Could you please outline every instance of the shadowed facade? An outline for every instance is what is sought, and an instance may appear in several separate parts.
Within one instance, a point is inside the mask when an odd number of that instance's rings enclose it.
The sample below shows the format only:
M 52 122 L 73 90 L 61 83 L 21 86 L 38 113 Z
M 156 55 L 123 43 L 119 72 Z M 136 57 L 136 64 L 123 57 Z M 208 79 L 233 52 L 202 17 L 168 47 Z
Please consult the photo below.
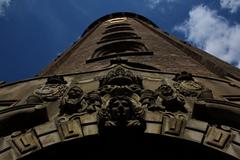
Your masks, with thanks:
M 93 22 L 84 32 L 81 38 L 39 73 L 38 77 L 9 84 L 0 85 L 0 159 L 6 160 L 17 159 L 49 159 L 82 157 L 86 159 L 95 158 L 113 159 L 112 154 L 125 158 L 129 155 L 138 158 L 145 156 L 149 158 L 162 157 L 169 159 L 183 158 L 188 159 L 199 158 L 240 159 L 240 70 L 197 48 L 162 31 L 152 22 L 143 16 L 133 13 L 120 12 L 107 15 Z

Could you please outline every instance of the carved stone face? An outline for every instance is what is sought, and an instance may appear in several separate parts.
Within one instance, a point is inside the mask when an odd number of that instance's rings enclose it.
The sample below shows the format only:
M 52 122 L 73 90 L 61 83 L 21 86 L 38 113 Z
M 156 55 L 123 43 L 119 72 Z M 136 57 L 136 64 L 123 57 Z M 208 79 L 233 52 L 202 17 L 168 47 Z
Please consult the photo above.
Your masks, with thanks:
M 159 90 L 160 93 L 164 96 L 171 96 L 173 93 L 173 89 L 168 85 L 164 84 L 160 86 L 158 90 Z
M 71 98 L 78 98 L 82 97 L 83 93 L 82 89 L 80 87 L 76 86 L 75 86 L 71 88 L 68 93 L 68 97 Z
M 110 111 L 109 111 L 111 115 L 114 120 L 129 120 L 131 118 L 132 112 L 132 107 L 131 109 L 132 104 L 131 104 L 130 100 L 129 100 L 125 98 L 117 97 L 119 98 L 115 98 L 110 101 L 109 107 Z

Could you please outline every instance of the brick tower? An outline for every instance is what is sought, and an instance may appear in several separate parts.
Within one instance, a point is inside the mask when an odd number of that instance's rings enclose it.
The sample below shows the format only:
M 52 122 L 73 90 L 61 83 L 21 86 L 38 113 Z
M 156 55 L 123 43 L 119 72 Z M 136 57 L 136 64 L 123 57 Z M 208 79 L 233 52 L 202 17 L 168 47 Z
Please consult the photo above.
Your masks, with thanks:
M 231 159 L 240 158 L 240 70 L 203 51 L 160 30 L 153 22 L 138 14 L 122 12 L 107 15 L 93 22 L 84 32 L 79 40 L 58 57 L 35 78 L 24 80 L 9 84 L 0 85 L 0 160 L 28 159 L 32 160 L 45 159 L 60 159 L 64 158 L 73 159 L 78 156 L 83 159 L 96 158 L 114 159 L 119 157 L 124 158 L 134 157 L 139 159 L 146 155 L 148 159 L 155 158 L 175 159 L 180 158 L 189 159 L 198 158 Z

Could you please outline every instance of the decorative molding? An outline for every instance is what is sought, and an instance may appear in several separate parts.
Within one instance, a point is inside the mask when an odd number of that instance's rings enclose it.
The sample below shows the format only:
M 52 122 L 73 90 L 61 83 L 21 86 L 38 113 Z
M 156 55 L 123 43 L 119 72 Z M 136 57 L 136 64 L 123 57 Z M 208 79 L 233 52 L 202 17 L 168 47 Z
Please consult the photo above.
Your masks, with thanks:
M 34 130 L 30 130 L 25 133 L 18 132 L 14 132 L 11 136 L 11 144 L 12 146 L 17 152 L 19 156 L 27 154 L 40 149 L 41 148 L 39 143 L 38 140 L 38 139 L 33 131 Z
M 171 86 L 170 86 L 166 84 L 163 84 L 155 90 L 155 96 L 161 98 L 162 104 L 165 108 L 167 111 L 174 112 L 180 111 L 185 113 L 188 112 L 184 105 L 185 105 L 185 101 L 183 96 L 182 95 L 175 92 L 174 91 Z
M 180 115 L 174 116 L 167 114 L 166 113 L 163 117 L 163 121 L 162 132 L 163 135 L 167 135 L 178 136 L 182 135 L 185 124 L 185 117 L 184 115 Z
M 231 130 L 228 130 L 228 131 L 218 128 L 214 127 L 210 127 L 208 131 L 206 136 L 205 137 L 204 144 L 213 146 L 214 147 L 221 149 L 224 149 L 230 141 L 232 139 L 233 135 L 231 134 Z
M 100 80 L 100 87 L 104 86 L 105 85 L 115 85 L 119 86 L 126 85 L 136 84 L 137 85 L 142 86 L 142 79 L 139 77 L 134 75 L 132 72 L 121 67 L 118 67 L 108 73 L 107 75 Z
M 75 119 L 71 119 L 73 120 L 68 120 L 63 122 L 59 122 L 59 129 L 61 130 L 61 134 L 64 140 L 68 139 L 75 138 L 83 137 L 83 135 L 81 127 L 79 120 Z

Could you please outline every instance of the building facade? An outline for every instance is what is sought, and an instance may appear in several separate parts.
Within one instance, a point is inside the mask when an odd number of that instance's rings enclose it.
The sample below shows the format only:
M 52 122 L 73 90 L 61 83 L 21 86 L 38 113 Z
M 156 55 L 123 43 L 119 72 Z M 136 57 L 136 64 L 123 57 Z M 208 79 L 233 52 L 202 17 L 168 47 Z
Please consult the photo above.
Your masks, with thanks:
M 160 30 L 155 24 L 143 16 L 132 13 L 121 12 L 107 15 L 93 22 L 84 32 L 82 37 L 44 69 L 34 78 L 13 83 L 0 85 L 0 160 L 31 159 L 77 159 L 74 157 L 80 157 L 84 159 L 97 158 L 124 158 L 132 156 L 137 159 L 142 157 L 171 159 L 182 158 L 186 159 L 203 158 L 240 159 L 240 70 L 205 52 Z

